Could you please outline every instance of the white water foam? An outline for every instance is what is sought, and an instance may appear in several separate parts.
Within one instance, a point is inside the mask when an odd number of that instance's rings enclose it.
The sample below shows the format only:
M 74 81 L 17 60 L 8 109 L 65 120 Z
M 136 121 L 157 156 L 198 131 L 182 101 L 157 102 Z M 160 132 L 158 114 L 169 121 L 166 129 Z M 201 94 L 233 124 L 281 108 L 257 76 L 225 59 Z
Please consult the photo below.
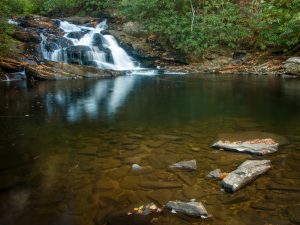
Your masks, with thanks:
M 103 69 L 124 70 L 139 70 L 141 69 L 136 61 L 127 54 L 125 50 L 121 48 L 115 38 L 111 35 L 102 35 L 100 32 L 108 28 L 107 24 L 105 19 L 104 21 L 100 23 L 94 28 L 92 27 L 80 26 L 70 23 L 66 21 L 60 21 L 60 27 L 64 33 L 64 38 L 65 38 L 72 42 L 72 46 L 87 46 L 92 50 L 85 53 L 85 57 L 90 61 L 91 61 L 99 68 Z M 53 51 L 48 50 L 46 46 L 48 41 L 45 35 L 41 34 L 41 50 L 44 58 L 47 60 L 63 62 L 68 63 L 68 58 L 66 48 L 59 48 Z M 92 42 L 96 33 L 101 37 L 103 44 L 102 46 L 98 46 Z M 84 32 L 85 34 L 79 39 L 68 37 L 71 32 Z M 110 50 L 113 63 L 107 61 L 107 52 L 102 51 L 105 47 L 109 52 Z

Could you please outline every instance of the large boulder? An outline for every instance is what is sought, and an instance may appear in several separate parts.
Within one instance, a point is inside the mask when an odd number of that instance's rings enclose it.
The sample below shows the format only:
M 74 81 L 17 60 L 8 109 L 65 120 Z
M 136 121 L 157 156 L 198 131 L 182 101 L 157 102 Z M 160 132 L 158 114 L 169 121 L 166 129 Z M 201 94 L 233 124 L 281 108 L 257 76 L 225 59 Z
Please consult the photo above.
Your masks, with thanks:
M 235 170 L 230 173 L 223 179 L 221 184 L 225 191 L 232 193 L 240 189 L 249 183 L 255 180 L 258 176 L 263 174 L 267 172 L 270 168 L 271 167 L 270 162 L 271 164 L 270 160 L 248 160 L 243 163 Z
M 71 46 L 67 48 L 66 47 L 67 58 L 67 62 L 70 63 L 75 64 L 79 64 L 88 65 L 91 60 L 91 56 L 90 51 L 91 53 L 91 49 L 89 46 L 79 45 L 77 46 Z
M 241 132 L 237 133 L 228 133 L 220 134 L 215 142 L 210 146 L 215 148 L 247 153 L 258 155 L 263 155 L 276 152 L 279 146 L 288 143 L 287 139 L 282 136 L 269 133 L 261 132 Z
M 66 36 L 69 38 L 78 39 L 78 40 L 82 38 L 85 34 L 84 32 L 79 31 L 77 32 L 71 32 Z
M 300 76 L 300 57 L 291 57 L 293 58 L 289 58 L 286 62 L 285 60 L 284 65 L 285 73 L 288 74 Z
M 123 75 L 121 71 L 106 70 L 102 70 L 95 67 L 78 65 L 68 64 L 57 62 L 46 62 L 48 63 L 37 65 L 27 65 L 26 70 L 27 78 L 31 80 L 50 80 L 71 79 L 94 78 L 98 78 L 113 77 Z

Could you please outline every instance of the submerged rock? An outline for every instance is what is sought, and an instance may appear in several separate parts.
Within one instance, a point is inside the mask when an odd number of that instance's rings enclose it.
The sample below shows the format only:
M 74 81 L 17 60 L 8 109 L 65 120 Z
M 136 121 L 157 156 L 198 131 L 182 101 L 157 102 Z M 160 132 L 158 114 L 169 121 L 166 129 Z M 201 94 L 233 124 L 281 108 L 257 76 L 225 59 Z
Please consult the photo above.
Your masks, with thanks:
M 137 164 L 133 164 L 131 168 L 132 168 L 133 171 L 140 170 L 144 167 L 141 167 L 141 166 Z
M 211 147 L 228 150 L 240 152 L 251 153 L 257 155 L 263 155 L 275 152 L 277 151 L 279 146 L 288 142 L 283 136 L 275 135 L 270 133 L 258 132 L 242 132 L 238 133 L 231 133 L 223 134 L 219 135 L 217 141 L 212 144 Z
M 182 169 L 191 170 L 195 170 L 197 169 L 197 165 L 196 160 L 191 160 L 189 161 L 183 161 L 170 165 L 170 168 L 175 169 Z
M 169 201 L 166 205 L 166 207 L 176 213 L 177 212 L 179 212 L 189 216 L 196 217 L 200 217 L 205 218 L 209 216 L 209 215 L 203 204 L 200 202 L 189 202 L 173 201 Z
M 233 204 L 237 204 L 248 201 L 249 200 L 249 196 L 248 198 L 245 194 L 242 193 L 232 197 L 230 196 L 231 197 L 222 203 L 225 204 L 229 205 Z
M 267 172 L 270 168 L 270 160 L 248 160 L 243 163 L 235 170 L 228 174 L 223 180 L 221 184 L 225 191 L 230 192 L 234 192 L 240 189 L 257 178 L 258 176 Z
M 182 184 L 175 182 L 156 181 L 143 181 L 139 183 L 139 187 L 140 186 L 147 189 L 172 189 L 181 188 L 182 186 Z
M 223 172 L 219 169 L 217 169 L 212 171 L 205 177 L 210 178 L 222 180 L 228 175 L 226 172 Z

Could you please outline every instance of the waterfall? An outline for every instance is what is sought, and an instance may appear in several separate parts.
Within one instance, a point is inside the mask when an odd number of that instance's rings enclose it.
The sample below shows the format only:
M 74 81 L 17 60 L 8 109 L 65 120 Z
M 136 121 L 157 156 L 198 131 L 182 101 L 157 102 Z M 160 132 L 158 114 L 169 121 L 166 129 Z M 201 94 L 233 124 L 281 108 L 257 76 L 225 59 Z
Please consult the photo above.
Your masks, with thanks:
M 46 37 L 46 34 L 41 34 L 41 49 L 44 59 L 54 61 L 77 64 L 84 65 L 91 65 L 102 69 L 125 70 L 139 70 L 141 69 L 136 61 L 127 54 L 125 50 L 121 48 L 115 38 L 111 35 L 103 35 L 101 32 L 108 28 L 106 21 L 106 19 L 95 27 L 80 26 L 64 21 L 59 21 L 60 25 L 60 29 L 64 32 L 64 36 L 56 39 Z

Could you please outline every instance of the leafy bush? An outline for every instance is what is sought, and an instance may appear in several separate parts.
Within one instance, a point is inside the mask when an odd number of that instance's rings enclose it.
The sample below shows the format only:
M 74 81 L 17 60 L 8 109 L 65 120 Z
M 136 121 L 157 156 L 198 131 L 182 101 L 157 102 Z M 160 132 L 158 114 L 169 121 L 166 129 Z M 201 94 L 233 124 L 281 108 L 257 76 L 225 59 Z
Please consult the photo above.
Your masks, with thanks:
M 0 3 L 0 16 L 1 14 L 0 21 L 0 54 L 6 54 L 8 50 L 12 43 L 10 36 L 9 36 L 13 31 L 12 27 L 7 23 L 7 18 L 12 9 L 10 3 L 11 5 L 11 1 L 7 0 L 1 0 Z
M 200 2 L 201 1 L 177 0 L 173 1 L 151 0 L 146 2 L 139 0 L 122 0 L 122 11 L 124 15 L 128 15 L 133 20 L 143 21 L 148 30 L 159 34 L 175 48 L 187 53 L 200 54 L 204 52 L 218 47 L 224 45 L 231 47 L 236 47 L 240 41 L 251 33 L 249 29 L 244 24 L 245 16 L 238 6 L 229 0 L 224 0 L 216 1 L 212 0 Z M 195 10 L 193 17 L 193 9 Z
M 260 10 L 256 17 L 254 21 L 255 25 L 254 28 L 260 31 L 259 32 L 256 45 L 257 44 L 260 48 L 264 49 L 270 46 L 281 46 L 288 49 L 300 42 L 300 0 L 270 0 L 268 1 L 261 1 L 259 8 Z

